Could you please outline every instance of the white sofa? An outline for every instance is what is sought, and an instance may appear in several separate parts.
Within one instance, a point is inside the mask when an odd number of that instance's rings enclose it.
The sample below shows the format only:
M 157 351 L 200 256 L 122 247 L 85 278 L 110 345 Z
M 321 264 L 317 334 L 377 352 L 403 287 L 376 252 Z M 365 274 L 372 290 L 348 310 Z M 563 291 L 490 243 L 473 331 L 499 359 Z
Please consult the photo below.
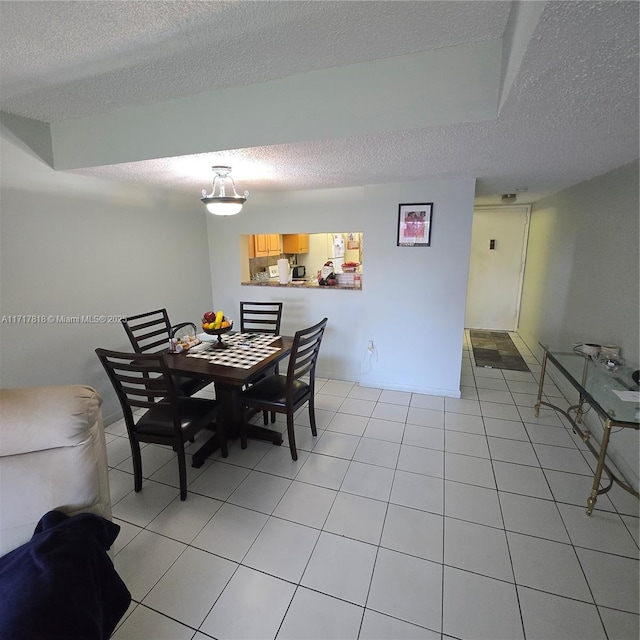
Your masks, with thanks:
M 101 409 L 102 399 L 96 390 L 88 386 L 70 385 L 27 388 L 0 389 L 0 556 L 30 540 L 41 517 L 50 510 L 59 510 L 70 516 L 87 511 L 111 520 L 111 508 L 108 479 L 106 449 Z

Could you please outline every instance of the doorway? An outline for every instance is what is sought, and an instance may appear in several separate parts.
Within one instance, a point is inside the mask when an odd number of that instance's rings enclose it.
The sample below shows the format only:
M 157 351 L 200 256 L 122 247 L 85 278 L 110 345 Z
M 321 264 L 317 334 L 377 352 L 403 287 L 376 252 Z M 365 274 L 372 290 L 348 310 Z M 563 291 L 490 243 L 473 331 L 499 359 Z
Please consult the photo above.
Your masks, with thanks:
M 465 328 L 505 331 L 516 331 L 518 324 L 529 225 L 530 205 L 516 206 L 478 207 L 474 209 L 465 323 Z

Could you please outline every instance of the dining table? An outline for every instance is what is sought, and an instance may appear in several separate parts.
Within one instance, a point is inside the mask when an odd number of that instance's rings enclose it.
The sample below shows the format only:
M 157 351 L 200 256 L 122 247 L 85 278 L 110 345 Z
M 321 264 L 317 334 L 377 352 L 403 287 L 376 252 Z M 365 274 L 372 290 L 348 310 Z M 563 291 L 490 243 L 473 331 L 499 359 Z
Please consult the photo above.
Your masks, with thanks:
M 196 347 L 180 353 L 166 353 L 166 361 L 171 373 L 209 379 L 214 384 L 216 397 L 221 403 L 220 411 L 226 438 L 234 439 L 246 434 L 247 438 L 260 439 L 280 446 L 283 441 L 281 432 L 245 422 L 245 411 L 240 398 L 240 394 L 243 388 L 272 370 L 276 363 L 288 356 L 291 352 L 294 337 L 259 334 L 228 333 L 220 340 L 225 347 L 219 347 L 220 342 L 204 342 Z M 218 438 L 216 434 L 205 442 L 193 455 L 192 467 L 198 468 L 202 466 L 207 458 L 218 448 Z

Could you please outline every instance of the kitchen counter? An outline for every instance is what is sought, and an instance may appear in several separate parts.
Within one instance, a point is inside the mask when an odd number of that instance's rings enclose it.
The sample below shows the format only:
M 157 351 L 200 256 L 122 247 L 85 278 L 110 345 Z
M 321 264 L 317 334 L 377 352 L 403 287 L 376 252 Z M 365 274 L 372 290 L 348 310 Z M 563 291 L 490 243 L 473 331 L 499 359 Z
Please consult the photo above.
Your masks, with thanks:
M 362 287 L 347 286 L 338 284 L 334 285 L 320 286 L 316 279 L 311 280 L 297 281 L 293 281 L 286 284 L 282 284 L 278 281 L 247 281 L 241 282 L 241 286 L 277 287 L 292 288 L 310 288 L 324 290 L 333 290 L 338 289 L 345 290 L 360 291 Z

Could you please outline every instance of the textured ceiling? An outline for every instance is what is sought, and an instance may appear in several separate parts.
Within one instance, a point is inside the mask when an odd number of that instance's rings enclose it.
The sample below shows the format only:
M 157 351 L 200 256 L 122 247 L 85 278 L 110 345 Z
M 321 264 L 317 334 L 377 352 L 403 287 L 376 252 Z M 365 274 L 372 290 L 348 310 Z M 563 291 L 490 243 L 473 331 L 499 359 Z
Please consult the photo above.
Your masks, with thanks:
M 500 40 L 508 32 L 511 2 L 403 2 L 328 1 L 90 2 L 14 2 L 0 1 L 0 108 L 6 112 L 53 123 L 139 105 L 147 105 L 239 85 L 253 85 L 298 74 L 469 43 Z M 638 158 L 638 2 L 546 2 L 536 26 L 527 43 L 496 119 L 329 139 L 310 135 L 312 141 L 245 148 L 185 157 L 160 158 L 77 170 L 84 174 L 118 180 L 148 183 L 195 193 L 210 186 L 210 165 L 230 163 L 240 187 L 251 191 L 335 187 L 417 180 L 433 177 L 476 177 L 478 203 L 499 202 L 499 194 L 523 187 L 530 189 L 518 201 L 529 202 Z

